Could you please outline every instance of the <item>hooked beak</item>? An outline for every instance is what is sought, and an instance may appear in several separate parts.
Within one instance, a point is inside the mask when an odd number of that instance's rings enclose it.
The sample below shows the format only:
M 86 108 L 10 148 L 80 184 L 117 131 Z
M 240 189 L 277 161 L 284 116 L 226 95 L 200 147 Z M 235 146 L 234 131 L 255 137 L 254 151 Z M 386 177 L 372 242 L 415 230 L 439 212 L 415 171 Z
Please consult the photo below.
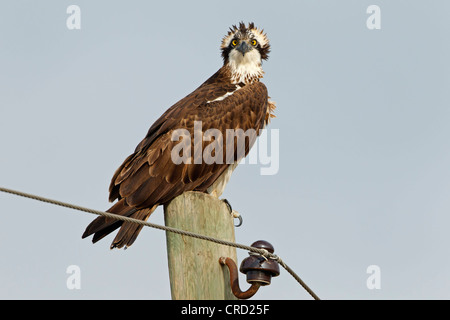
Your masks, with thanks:
M 242 41 L 236 49 L 241 53 L 242 53 L 243 57 L 249 50 L 250 52 L 251 47 L 248 45 L 246 41 Z

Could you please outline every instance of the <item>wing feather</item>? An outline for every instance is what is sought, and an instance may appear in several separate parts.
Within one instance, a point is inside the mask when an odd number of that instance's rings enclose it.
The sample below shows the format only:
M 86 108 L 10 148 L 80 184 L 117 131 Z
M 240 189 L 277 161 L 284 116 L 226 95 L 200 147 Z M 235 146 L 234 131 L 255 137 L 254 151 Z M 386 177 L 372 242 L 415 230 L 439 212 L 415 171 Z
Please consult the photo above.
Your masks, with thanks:
M 245 86 L 223 100 L 206 103 L 227 92 L 228 88 L 214 91 L 204 89 L 187 97 L 176 104 L 178 108 L 173 109 L 166 114 L 164 123 L 158 126 L 159 135 L 155 136 L 152 129 L 137 149 L 139 153 L 145 153 L 145 157 L 136 156 L 129 158 L 135 161 L 145 161 L 147 165 L 135 164 L 136 170 L 129 164 L 123 164 L 123 172 L 117 175 L 118 179 L 113 184 L 120 184 L 120 197 L 126 197 L 128 205 L 140 207 L 144 204 L 147 206 L 164 203 L 161 201 L 173 198 L 185 191 L 194 190 L 205 191 L 231 163 L 226 154 L 226 145 L 223 146 L 223 156 L 222 163 L 205 164 L 200 154 L 211 141 L 193 140 L 194 121 L 202 121 L 202 131 L 204 132 L 209 129 L 219 129 L 223 136 L 226 137 L 226 129 L 242 129 L 245 133 L 249 128 L 258 132 L 263 127 L 267 109 L 267 90 L 263 84 L 259 82 L 254 84 Z M 191 147 L 192 155 L 190 164 L 174 164 L 171 159 L 171 150 L 177 143 L 169 139 L 175 129 L 187 129 L 191 134 Z M 248 154 L 252 143 L 246 139 L 245 144 L 244 157 Z M 232 150 L 237 161 L 237 138 L 234 138 Z M 202 159 L 201 164 L 193 163 L 196 159 Z M 182 116 L 182 118 L 178 118 L 173 115 Z
M 166 203 L 184 192 L 193 190 L 205 192 L 229 166 L 232 161 L 238 160 L 236 139 L 226 139 L 227 129 L 255 130 L 257 134 L 263 128 L 268 108 L 268 98 L 266 86 L 260 82 L 244 85 L 237 90 L 237 85 L 215 80 L 213 76 L 193 92 L 167 110 L 150 128 L 146 136 L 137 146 L 134 153 L 127 157 L 123 163 L 115 172 L 110 185 L 110 201 L 119 200 L 114 206 L 110 208 L 110 212 L 118 211 L 122 214 L 145 220 L 158 205 Z M 222 135 L 223 158 L 221 163 L 206 164 L 199 153 L 191 155 L 191 163 L 176 164 L 172 161 L 171 154 L 173 147 L 180 142 L 171 140 L 173 130 L 182 129 L 188 130 L 191 136 L 191 151 L 203 151 L 212 141 L 194 141 L 194 121 L 202 121 L 202 132 L 211 129 L 218 129 Z M 141 229 L 139 226 L 132 226 L 128 223 L 119 223 L 103 218 L 98 218 L 85 233 L 85 236 L 94 233 L 95 242 L 118 227 L 122 226 L 112 245 L 119 247 L 132 243 Z M 246 139 L 244 157 L 249 153 L 252 142 Z M 235 152 L 231 156 L 226 152 L 230 143 L 234 144 L 229 148 Z M 215 100 L 230 92 L 234 92 L 223 99 Z M 202 159 L 200 164 L 194 162 L 195 158 Z

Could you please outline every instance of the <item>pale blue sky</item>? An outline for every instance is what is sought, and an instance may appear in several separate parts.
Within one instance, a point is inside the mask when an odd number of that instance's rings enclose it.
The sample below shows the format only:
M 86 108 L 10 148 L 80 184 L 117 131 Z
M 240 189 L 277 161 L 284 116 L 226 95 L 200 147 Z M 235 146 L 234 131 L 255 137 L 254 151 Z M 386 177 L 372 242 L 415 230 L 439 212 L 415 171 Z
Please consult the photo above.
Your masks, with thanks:
M 260 238 L 271 242 L 280 256 L 324 299 L 450 299 L 450 259 L 448 253 L 450 214 L 450 46 L 449 1 L 442 1 L 232 1 L 228 5 L 218 1 L 166 1 L 155 4 L 147 1 L 4 1 L 0 5 L 0 185 L 101 210 L 108 209 L 108 186 L 113 173 L 144 136 L 151 124 L 170 106 L 197 87 L 221 66 L 219 43 L 231 24 L 251 20 L 266 31 L 273 47 L 268 61 L 263 64 L 266 75 L 263 80 L 278 108 L 270 128 L 280 129 L 280 167 L 277 175 L 261 176 L 259 165 L 245 165 L 236 169 L 223 196 L 244 216 L 244 225 L 236 230 L 236 241 L 248 245 Z M 94 216 L 0 193 L 1 232 L 0 298 L 115 299 L 170 299 L 165 237 L 162 231 L 145 228 L 129 251 L 108 250 L 112 236 L 94 245 L 80 236 Z M 257 294 L 258 299 L 310 299 L 307 293 L 285 271 Z M 66 8 L 73 3 L 81 7 L 81 30 L 66 29 Z M 381 30 L 366 29 L 366 8 L 373 3 L 381 7 Z M 77 264 L 81 271 L 81 290 L 66 289 L 66 267 Z M 379 265 L 381 272 L 381 290 L 369 290 L 366 285 L 368 265 Z M 152 215 L 150 222 L 163 224 L 162 208 Z M 239 262 L 248 254 L 238 250 Z

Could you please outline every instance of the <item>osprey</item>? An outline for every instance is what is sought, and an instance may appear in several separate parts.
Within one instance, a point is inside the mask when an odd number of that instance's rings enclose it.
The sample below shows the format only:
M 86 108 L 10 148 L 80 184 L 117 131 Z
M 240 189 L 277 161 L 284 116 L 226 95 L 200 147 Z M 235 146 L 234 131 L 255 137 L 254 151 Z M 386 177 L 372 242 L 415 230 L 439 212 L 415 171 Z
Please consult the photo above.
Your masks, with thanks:
M 121 166 L 116 170 L 109 188 L 109 201 L 117 201 L 107 212 L 113 213 L 146 221 L 156 208 L 169 202 L 186 191 L 194 191 L 205 192 L 218 197 L 222 194 L 231 174 L 241 159 L 247 155 L 261 129 L 265 127 L 273 116 L 275 104 L 269 100 L 267 88 L 260 80 L 263 76 L 262 61 L 267 60 L 270 47 L 266 34 L 252 23 L 247 26 L 242 22 L 237 26 L 233 25 L 222 40 L 221 46 L 223 66 L 194 91 L 173 105 L 151 126 L 146 136 L 137 146 L 134 153 L 127 157 Z M 87 226 L 82 238 L 92 235 L 94 243 L 120 227 L 110 249 L 131 246 L 142 229 L 141 225 L 99 216 Z M 255 138 L 245 139 L 244 152 L 239 153 L 236 137 L 232 139 L 201 139 L 200 143 L 194 139 L 174 139 L 173 135 L 180 130 L 194 137 L 200 121 L 203 132 L 214 128 L 225 137 L 229 129 L 256 132 Z M 222 161 L 199 161 L 195 156 L 196 150 L 205 151 L 211 143 L 220 143 L 226 152 L 214 154 Z M 186 162 L 173 162 L 173 150 L 183 142 L 188 142 L 188 150 L 194 150 L 194 155 L 189 155 L 183 150 Z

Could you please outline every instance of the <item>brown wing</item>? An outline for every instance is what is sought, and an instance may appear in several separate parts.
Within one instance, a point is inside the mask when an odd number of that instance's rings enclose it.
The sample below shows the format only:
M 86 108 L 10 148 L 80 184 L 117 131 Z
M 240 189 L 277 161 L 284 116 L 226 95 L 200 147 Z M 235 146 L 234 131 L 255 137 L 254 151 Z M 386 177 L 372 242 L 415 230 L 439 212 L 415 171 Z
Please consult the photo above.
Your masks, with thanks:
M 226 90 L 214 91 L 215 85 L 201 87 L 169 109 L 152 127 L 146 137 L 138 146 L 134 154 L 128 157 L 115 174 L 110 184 L 110 201 L 125 198 L 127 205 L 137 208 L 146 208 L 167 202 L 184 192 L 197 189 L 203 191 L 210 186 L 204 183 L 214 176 L 218 177 L 229 165 L 224 156 L 223 163 L 202 164 L 194 164 L 194 159 L 192 154 L 191 164 L 174 164 L 171 158 L 172 149 L 180 141 L 171 141 L 172 133 L 178 129 L 187 129 L 192 138 L 194 134 L 194 121 L 201 121 L 203 133 L 209 129 L 218 129 L 225 138 L 227 129 L 241 129 L 245 131 L 252 129 L 258 132 L 263 127 L 267 108 L 267 90 L 264 84 L 258 82 L 251 85 L 246 85 L 224 100 L 206 103 L 226 93 Z M 201 151 L 211 142 L 203 140 Z M 245 156 L 250 148 L 248 141 L 246 141 Z M 191 141 L 191 152 L 195 148 L 193 137 Z M 234 154 L 237 154 L 237 143 L 234 143 Z M 225 145 L 222 150 L 227 150 Z
M 204 191 L 225 171 L 231 162 L 226 160 L 225 144 L 222 163 L 216 163 L 208 164 L 203 161 L 199 164 L 194 164 L 194 153 L 190 163 L 175 164 L 172 160 L 171 155 L 172 149 L 181 141 L 172 141 L 172 133 L 178 129 L 187 130 L 192 138 L 194 136 L 194 121 L 201 121 L 203 133 L 209 129 L 218 129 L 226 138 L 226 129 L 241 129 L 245 131 L 252 128 L 258 134 L 263 127 L 266 114 L 268 97 L 265 85 L 259 82 L 244 86 L 223 100 L 206 103 L 236 89 L 235 85 L 221 85 L 206 82 L 192 93 L 181 100 L 165 112 L 152 126 L 133 154 L 128 157 L 115 173 L 112 179 L 110 187 L 110 201 L 119 200 L 109 211 L 146 220 L 156 207 L 169 201 L 186 191 L 196 190 Z M 141 229 L 136 225 L 112 221 L 99 217 L 88 226 L 83 237 L 96 233 L 93 240 L 97 241 L 121 225 L 122 227 L 111 247 L 120 247 L 124 245 L 131 245 Z M 247 155 L 252 144 L 247 140 L 245 144 L 245 155 Z M 202 150 L 212 142 L 200 140 Z M 191 138 L 191 151 L 195 150 L 194 139 Z M 237 143 L 234 143 L 234 155 L 238 154 L 237 149 Z M 113 210 L 117 206 L 119 210 Z

